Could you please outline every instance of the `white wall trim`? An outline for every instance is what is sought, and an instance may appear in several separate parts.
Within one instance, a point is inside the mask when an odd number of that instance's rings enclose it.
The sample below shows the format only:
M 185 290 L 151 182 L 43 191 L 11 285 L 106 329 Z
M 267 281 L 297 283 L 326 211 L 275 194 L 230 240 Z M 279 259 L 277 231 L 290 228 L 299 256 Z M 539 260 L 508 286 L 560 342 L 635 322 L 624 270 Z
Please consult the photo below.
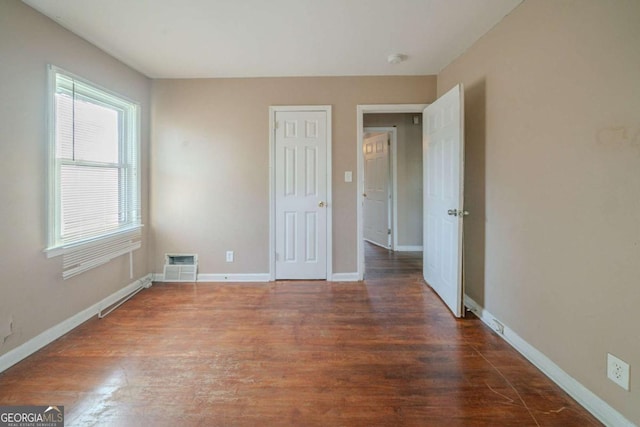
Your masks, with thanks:
M 135 281 L 86 309 L 50 328 L 16 348 L 11 350 L 0 357 L 0 372 L 4 371 L 62 336 L 99 313 L 103 309 L 107 308 L 127 296 L 139 287 L 143 286 L 147 287 L 151 285 L 152 275 L 150 274 Z
M 197 281 L 200 282 L 270 282 L 270 273 L 262 273 L 260 274 L 198 274 Z
M 356 201 L 357 209 L 357 268 L 358 280 L 364 279 L 364 250 L 363 227 L 363 211 L 362 207 L 364 190 L 362 178 L 364 173 L 364 163 L 362 147 L 364 130 L 364 114 L 377 113 L 421 113 L 429 104 L 375 104 L 371 105 L 357 105 L 357 137 L 355 143 L 357 157 L 357 175 L 356 173 L 357 185 Z
M 214 283 L 225 282 L 229 283 L 252 282 L 268 282 L 273 281 L 270 273 L 248 274 L 223 274 L 217 273 L 209 274 L 203 273 L 205 274 L 198 274 L 197 279 L 197 283 Z M 327 280 L 338 282 L 347 282 L 358 281 L 358 273 L 354 272 L 349 273 L 333 273 Z M 153 282 L 164 282 L 164 275 L 156 273 L 153 276 Z
M 332 196 L 332 105 L 305 105 L 303 106 L 270 106 L 269 109 L 269 280 L 274 281 L 276 273 L 275 246 L 275 242 L 276 238 L 275 233 L 276 226 L 275 209 L 275 120 L 276 112 L 293 111 L 321 111 L 326 113 L 327 123 L 327 198 L 326 202 L 327 216 L 326 220 L 327 228 L 327 264 L 326 279 L 332 278 L 333 247 L 332 234 L 332 215 L 333 211 Z
M 259 274 L 251 273 L 240 274 L 232 273 L 227 274 L 221 273 L 199 273 L 197 276 L 197 282 L 200 283 L 227 282 L 267 282 L 271 281 L 270 274 L 268 273 L 257 273 Z M 153 276 L 153 282 L 165 282 L 163 273 L 155 273 Z M 174 283 L 194 283 L 192 280 L 191 282 L 185 281 L 172 281 L 167 282 Z
M 361 280 L 357 272 L 354 272 L 350 273 L 334 273 L 331 277 L 331 281 L 338 282 L 352 282 Z
M 587 410 L 607 426 L 624 427 L 635 427 L 632 423 L 607 403 L 569 375 L 545 355 L 527 342 L 500 320 L 465 294 L 463 303 L 487 325 L 540 370 Z M 496 328 L 496 321 L 505 326 L 502 335 Z
M 412 251 L 417 252 L 422 252 L 423 250 L 423 246 L 418 246 L 404 245 L 402 246 L 397 246 L 395 250 L 401 252 L 408 252 Z

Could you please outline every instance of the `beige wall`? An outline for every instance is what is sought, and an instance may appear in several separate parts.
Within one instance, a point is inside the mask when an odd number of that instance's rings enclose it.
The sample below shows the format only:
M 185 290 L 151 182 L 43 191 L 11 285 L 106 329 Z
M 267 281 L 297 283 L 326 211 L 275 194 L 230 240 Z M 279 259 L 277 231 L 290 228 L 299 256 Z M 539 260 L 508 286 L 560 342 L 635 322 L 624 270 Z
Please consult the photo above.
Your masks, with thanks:
M 640 2 L 633 0 L 527 0 L 438 76 L 439 95 L 460 81 L 466 85 L 467 178 L 465 195 L 471 215 L 466 222 L 467 292 L 560 367 L 635 423 L 640 425 L 640 326 L 636 312 L 640 306 L 640 13 Z M 631 393 L 623 390 L 606 378 L 606 352 L 611 352 L 631 364 Z
M 142 128 L 143 158 L 148 149 L 149 80 L 99 50 L 17 0 L 1 0 L 0 5 L 0 178 L 3 184 L 0 188 L 0 245 L 2 255 L 0 259 L 0 331 L 13 316 L 14 332 L 4 343 L 0 338 L 0 355 L 5 353 L 53 326 L 85 309 L 130 283 L 128 257 L 123 256 L 106 265 L 63 282 L 60 257 L 47 259 L 43 251 L 46 245 L 46 201 L 47 105 L 47 64 L 51 63 L 136 100 L 142 104 L 143 124 Z M 135 279 L 148 273 L 147 242 L 135 254 Z M 143 195 L 147 194 L 147 164 L 143 161 Z M 147 197 L 143 196 L 143 212 L 148 213 Z
M 422 184 L 423 180 L 422 169 L 422 121 L 417 125 L 413 123 L 413 116 L 421 116 L 421 114 L 411 113 L 396 113 L 394 114 L 364 114 L 364 127 L 391 127 L 396 126 L 397 132 L 397 170 L 398 240 L 398 246 L 422 246 Z
M 155 241 L 152 264 L 155 272 L 162 272 L 163 254 L 170 252 L 198 252 L 201 273 L 268 273 L 269 161 L 268 107 L 272 105 L 332 105 L 333 109 L 333 175 L 333 272 L 338 273 L 356 272 L 356 170 L 356 108 L 357 104 L 398 103 L 427 103 L 435 100 L 436 76 L 415 77 L 357 77 L 158 80 L 153 82 L 152 145 L 152 224 Z M 235 250 L 235 263 L 225 263 L 225 250 Z M 353 183 L 344 183 L 344 171 L 354 171 Z

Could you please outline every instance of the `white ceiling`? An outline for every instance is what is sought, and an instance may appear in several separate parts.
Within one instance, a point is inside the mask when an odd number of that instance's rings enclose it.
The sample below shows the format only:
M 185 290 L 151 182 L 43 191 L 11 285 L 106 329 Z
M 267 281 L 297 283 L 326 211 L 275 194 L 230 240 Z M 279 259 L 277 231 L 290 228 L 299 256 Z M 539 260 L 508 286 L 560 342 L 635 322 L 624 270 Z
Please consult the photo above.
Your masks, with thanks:
M 26 3 L 135 69 L 152 78 L 383 75 L 415 75 L 436 74 L 469 47 L 523 0 L 22 0 Z M 408 56 L 407 61 L 395 65 L 387 63 L 387 55 L 398 52 Z

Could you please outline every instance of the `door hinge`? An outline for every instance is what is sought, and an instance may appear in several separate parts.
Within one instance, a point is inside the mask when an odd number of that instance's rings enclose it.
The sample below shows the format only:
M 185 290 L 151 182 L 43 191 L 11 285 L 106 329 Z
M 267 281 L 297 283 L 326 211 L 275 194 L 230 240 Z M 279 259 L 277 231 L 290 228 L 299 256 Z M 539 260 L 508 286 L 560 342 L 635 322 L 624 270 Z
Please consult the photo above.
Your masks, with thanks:
M 391 235 L 391 229 L 388 229 L 388 235 Z
M 279 121 L 276 121 L 275 124 L 275 129 L 278 129 L 279 127 Z
M 392 145 L 391 144 L 391 142 L 389 138 L 388 140 L 388 146 Z

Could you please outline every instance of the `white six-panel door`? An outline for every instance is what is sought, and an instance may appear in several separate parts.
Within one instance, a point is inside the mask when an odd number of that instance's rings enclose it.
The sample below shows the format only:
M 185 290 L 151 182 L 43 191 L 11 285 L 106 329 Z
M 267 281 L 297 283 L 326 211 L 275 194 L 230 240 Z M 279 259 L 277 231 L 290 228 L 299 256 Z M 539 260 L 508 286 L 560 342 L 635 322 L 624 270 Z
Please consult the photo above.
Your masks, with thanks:
M 390 242 L 389 208 L 390 204 L 389 173 L 389 136 L 386 132 L 365 138 L 363 142 L 364 165 L 363 228 L 364 239 L 385 248 L 389 248 Z
M 424 240 L 423 265 L 424 279 L 440 296 L 456 317 L 461 317 L 463 305 L 462 272 L 462 236 L 464 212 L 463 202 L 464 160 L 463 107 L 463 89 L 461 84 L 452 89 L 424 110 L 423 116 L 424 214 Z
M 275 279 L 327 279 L 327 113 L 323 111 L 276 111 L 275 117 Z

